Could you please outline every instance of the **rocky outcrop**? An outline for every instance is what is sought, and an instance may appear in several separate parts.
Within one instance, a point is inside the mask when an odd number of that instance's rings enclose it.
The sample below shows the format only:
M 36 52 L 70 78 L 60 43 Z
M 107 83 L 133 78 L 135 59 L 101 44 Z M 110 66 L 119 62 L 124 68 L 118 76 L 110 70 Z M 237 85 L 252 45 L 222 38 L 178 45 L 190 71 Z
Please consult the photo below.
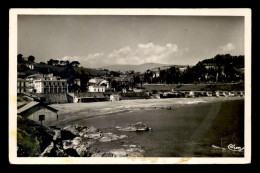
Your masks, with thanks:
M 111 133 L 104 133 L 102 139 L 101 137 L 100 142 L 108 142 L 120 139 L 126 138 L 128 136 L 124 135 L 118 135 Z
M 139 146 L 133 145 L 121 145 L 120 148 L 111 149 L 105 152 L 101 152 L 97 149 L 95 144 L 104 143 L 118 140 L 123 139 L 129 137 L 123 134 L 119 135 L 110 132 L 104 133 L 98 129 L 93 127 L 89 127 L 77 125 L 70 125 L 58 130 L 57 129 L 53 130 L 45 127 L 30 120 L 19 120 L 18 131 L 18 156 L 23 157 L 29 156 L 52 157 L 142 157 L 144 152 Z M 135 124 L 118 128 L 119 130 L 126 131 L 147 131 L 150 129 L 144 124 L 140 122 Z
M 132 124 L 123 126 L 117 126 L 116 128 L 121 131 L 131 131 L 135 132 L 144 131 L 148 131 L 152 129 L 150 128 L 145 124 L 141 122 L 137 122 L 136 124 Z
M 118 135 L 111 133 L 104 133 L 99 130 L 99 129 L 92 127 L 88 127 L 77 125 L 70 125 L 65 127 L 60 130 L 56 130 L 54 131 L 55 133 L 53 137 L 53 140 L 49 146 L 42 152 L 40 156 L 43 157 L 58 157 L 56 156 L 63 157 L 69 156 L 72 157 L 89 157 L 96 153 L 100 152 L 99 151 L 93 148 L 92 145 L 97 142 L 108 142 L 125 138 L 128 136 L 124 135 Z M 111 154 L 103 154 L 107 156 Z

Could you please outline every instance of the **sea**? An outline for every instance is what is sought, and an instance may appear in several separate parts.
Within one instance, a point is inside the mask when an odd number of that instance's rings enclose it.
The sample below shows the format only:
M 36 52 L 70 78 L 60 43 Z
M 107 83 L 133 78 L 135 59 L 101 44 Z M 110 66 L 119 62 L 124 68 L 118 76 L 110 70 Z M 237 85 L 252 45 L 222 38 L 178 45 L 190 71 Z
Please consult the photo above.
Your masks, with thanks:
M 97 149 L 103 152 L 113 149 L 118 149 L 123 145 L 136 145 L 141 147 L 144 151 L 144 157 L 244 157 L 244 150 L 233 150 L 228 146 L 244 147 L 244 99 L 239 99 L 237 100 L 228 100 L 209 103 L 202 103 L 190 104 L 178 107 L 171 107 L 171 109 L 155 107 L 151 109 L 129 111 L 94 117 L 77 120 L 73 123 L 85 126 L 92 126 L 99 129 L 103 132 L 111 132 L 118 135 L 126 135 L 129 137 L 103 144 L 102 142 L 95 144 Z M 129 132 L 121 131 L 115 127 L 121 125 L 134 124 L 138 122 L 144 123 L 151 128 L 149 131 L 137 132 Z

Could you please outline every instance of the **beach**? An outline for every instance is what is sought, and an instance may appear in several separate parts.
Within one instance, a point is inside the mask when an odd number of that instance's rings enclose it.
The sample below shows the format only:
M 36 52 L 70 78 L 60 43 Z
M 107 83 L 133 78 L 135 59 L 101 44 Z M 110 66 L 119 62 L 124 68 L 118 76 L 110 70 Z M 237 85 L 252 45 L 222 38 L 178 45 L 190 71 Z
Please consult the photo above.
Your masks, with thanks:
M 87 118 L 91 118 L 99 116 L 108 116 L 116 113 L 133 111 L 140 110 L 148 110 L 163 109 L 167 109 L 167 107 L 172 107 L 170 108 L 185 106 L 185 105 L 202 104 L 218 102 L 226 101 L 231 100 L 243 100 L 243 97 L 199 97 L 197 98 L 179 98 L 157 99 L 143 99 L 129 100 L 125 100 L 110 102 L 99 102 L 79 103 L 57 104 L 51 104 L 50 106 L 59 110 L 58 115 L 59 113 L 59 120 L 53 124 L 56 125 L 64 125 L 69 124 L 74 121 Z

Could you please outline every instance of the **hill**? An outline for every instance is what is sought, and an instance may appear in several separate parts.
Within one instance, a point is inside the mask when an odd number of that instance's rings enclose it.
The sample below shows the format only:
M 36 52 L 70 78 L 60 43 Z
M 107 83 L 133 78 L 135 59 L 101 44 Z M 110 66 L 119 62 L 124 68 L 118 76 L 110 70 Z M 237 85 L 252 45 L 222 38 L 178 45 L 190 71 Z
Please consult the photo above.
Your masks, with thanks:
M 142 73 L 149 69 L 158 68 L 156 67 L 171 66 L 169 65 L 157 63 L 144 63 L 146 64 L 134 65 L 130 65 L 126 64 L 122 65 L 119 64 L 111 65 L 103 67 L 105 69 L 107 69 L 111 71 L 125 71 L 134 70 L 136 72 L 140 72 Z

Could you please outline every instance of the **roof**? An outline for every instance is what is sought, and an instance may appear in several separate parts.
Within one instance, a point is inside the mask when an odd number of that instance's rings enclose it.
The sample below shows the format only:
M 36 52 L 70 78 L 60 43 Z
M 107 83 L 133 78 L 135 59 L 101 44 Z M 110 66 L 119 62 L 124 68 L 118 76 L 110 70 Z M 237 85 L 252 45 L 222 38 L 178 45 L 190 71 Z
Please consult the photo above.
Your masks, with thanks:
M 102 83 L 108 83 L 108 81 L 104 79 L 100 78 L 93 78 L 89 80 L 89 83 L 96 83 L 94 84 L 100 85 Z
M 18 101 L 17 103 L 17 107 L 18 109 L 24 106 L 25 104 L 26 106 L 26 102 L 22 102 Z
M 58 110 L 49 106 L 39 103 L 41 102 L 37 102 L 31 101 L 33 102 L 30 102 L 24 106 L 18 109 L 17 113 L 20 114 L 25 111 L 37 105 L 41 105 L 47 108 L 56 112 L 58 112 Z

